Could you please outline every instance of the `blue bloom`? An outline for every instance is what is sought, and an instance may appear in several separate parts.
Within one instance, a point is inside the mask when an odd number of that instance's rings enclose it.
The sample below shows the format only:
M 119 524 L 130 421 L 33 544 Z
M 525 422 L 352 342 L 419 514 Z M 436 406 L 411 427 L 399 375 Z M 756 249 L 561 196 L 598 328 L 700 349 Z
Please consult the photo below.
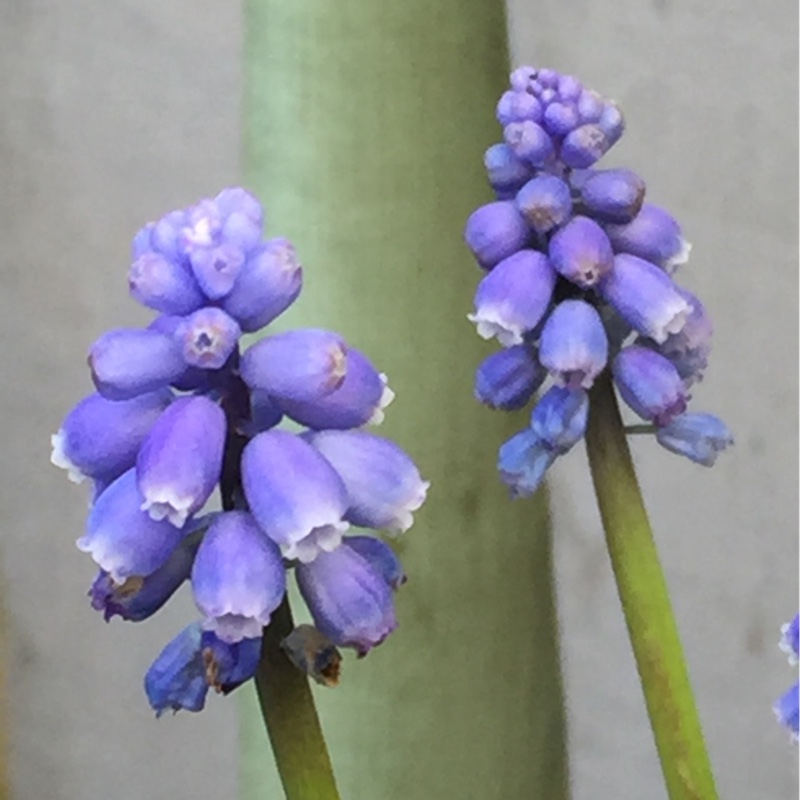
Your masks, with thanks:
M 370 536 L 357 535 L 359 536 L 348 536 L 343 539 L 343 545 L 353 549 L 366 560 L 384 579 L 391 588 L 396 590 L 406 582 L 407 578 L 399 559 L 389 545 L 377 538 Z
M 514 494 L 528 494 L 536 490 L 552 463 L 584 435 L 588 413 L 588 390 L 609 365 L 621 398 L 640 416 L 655 423 L 654 436 L 663 447 L 709 467 L 733 440 L 730 431 L 717 416 L 687 412 L 689 388 L 703 377 L 710 355 L 712 324 L 701 301 L 672 280 L 671 273 L 688 258 L 689 248 L 675 219 L 666 210 L 645 201 L 646 183 L 637 173 L 625 168 L 601 169 L 596 164 L 624 133 L 625 123 L 620 107 L 571 76 L 552 69 L 521 66 L 510 74 L 510 86 L 496 105 L 504 142 L 488 147 L 483 162 L 498 201 L 478 208 L 468 219 L 464 236 L 479 265 L 487 272 L 479 284 L 472 319 L 482 338 L 496 337 L 505 349 L 486 358 L 476 372 L 474 397 L 491 408 L 514 410 L 525 407 L 540 388 L 546 392 L 532 414 L 532 426 L 511 438 L 500 449 L 497 469 Z M 542 268 L 534 275 L 533 266 L 547 264 L 550 274 Z
M 178 399 L 164 412 L 151 429 L 138 454 L 136 469 L 138 486 L 143 498 L 142 508 L 155 520 L 168 518 L 174 525 L 181 527 L 189 517 L 203 507 L 220 479 L 226 428 L 225 415 L 218 404 L 203 396 Z
M 588 217 L 576 216 L 553 235 L 549 242 L 548 253 L 553 268 L 566 279 L 582 288 L 592 288 L 614 267 L 614 255 L 608 238 L 598 223 Z
M 236 321 L 218 307 L 204 307 L 182 320 L 177 326 L 174 334 L 182 349 L 183 356 L 187 365 L 204 369 L 218 370 L 225 365 L 237 346 L 242 331 Z
M 604 222 L 617 223 L 629 223 L 640 211 L 645 195 L 645 182 L 631 170 L 621 169 L 592 171 L 582 182 L 580 193 L 581 202 L 595 218 Z
M 285 572 L 278 547 L 263 532 L 250 514 L 242 511 L 229 511 L 216 517 L 203 539 L 194 562 L 191 579 L 195 602 L 205 619 L 204 628 L 212 631 L 224 642 L 235 643 L 243 639 L 260 637 L 263 626 L 268 625 L 273 611 L 278 607 L 285 593 Z
M 701 413 L 686 413 L 676 417 L 670 423 L 656 430 L 656 438 L 660 445 L 677 454 L 682 455 L 699 464 L 706 466 L 713 466 L 719 453 L 733 444 L 733 436 L 723 421 L 714 415 Z
M 645 203 L 637 215 L 629 223 L 606 225 L 606 232 L 616 252 L 631 254 L 661 267 L 669 274 L 688 260 L 691 245 L 683 238 L 679 224 L 669 212 L 653 204 Z
M 623 399 L 632 410 L 643 419 L 654 422 L 658 426 L 666 426 L 685 411 L 688 399 L 685 386 L 678 372 L 668 359 L 651 349 L 635 345 L 622 349 L 613 361 L 612 370 L 615 383 Z
M 202 653 L 202 632 L 199 623 L 192 623 L 177 635 L 162 651 L 147 671 L 144 680 L 145 691 L 151 706 L 159 717 L 167 710 L 177 711 L 183 709 L 196 712 L 204 708 L 208 687 Z
M 334 468 L 343 482 L 347 493 L 348 503 L 345 519 L 355 526 L 386 530 L 397 533 L 407 531 L 413 523 L 413 512 L 422 507 L 430 483 L 423 480 L 413 460 L 400 448 L 390 440 L 362 431 L 327 430 L 308 435 L 307 439 Z
M 128 280 L 131 295 L 140 303 L 157 311 L 168 314 L 188 314 L 198 309 L 203 305 L 205 298 L 192 273 L 183 266 L 155 251 L 146 251 L 136 258 L 129 269 Z
M 541 174 L 522 185 L 516 193 L 515 202 L 520 212 L 533 230 L 540 234 L 544 234 L 563 224 L 570 218 L 572 211 L 572 200 L 570 188 L 564 181 L 553 175 Z
M 329 429 L 348 429 L 360 427 L 367 424 L 378 425 L 384 420 L 384 409 L 394 400 L 394 393 L 389 387 L 386 375 L 378 372 L 366 356 L 354 348 L 347 348 L 346 371 L 342 383 L 332 392 L 312 401 L 300 401 L 275 397 L 276 404 L 287 416 L 300 424 L 316 430 Z
M 51 458 L 52 464 L 67 470 L 71 480 L 81 483 L 86 477 L 110 482 L 134 466 L 139 448 L 156 420 L 173 399 L 172 394 L 167 388 L 159 391 L 140 395 L 126 401 L 111 401 L 95 393 L 81 400 L 65 418 L 59 430 L 51 439 L 53 449 Z
M 245 448 L 242 458 L 242 479 L 245 496 L 255 519 L 268 536 L 279 546 L 285 558 L 311 562 L 323 551 L 332 551 L 340 545 L 342 533 L 350 526 L 344 519 L 349 503 L 346 487 L 335 469 L 313 446 L 294 434 L 285 431 L 271 430 L 254 437 Z
M 548 374 L 526 345 L 515 345 L 496 352 L 487 357 L 478 368 L 476 373 L 474 395 L 481 402 L 491 408 L 506 410 L 512 410 L 524 407 L 544 381 Z
M 561 384 L 573 387 L 590 388 L 596 377 L 605 367 L 608 356 L 608 339 L 599 314 L 589 303 L 579 300 L 567 300 L 557 306 L 547 320 L 542 330 L 539 351 L 539 360 Z
M 125 400 L 164 388 L 181 376 L 186 367 L 180 348 L 172 338 L 156 331 L 132 329 L 118 329 L 106 333 L 92 345 L 88 359 L 93 381 L 99 393 L 111 400 Z
M 297 582 L 317 628 L 336 645 L 354 648 L 361 657 L 387 637 L 397 626 L 391 588 L 381 573 L 353 548 L 342 546 L 330 552 L 321 552 L 310 564 L 299 563 L 296 569 Z
M 478 208 L 467 221 L 464 236 L 466 242 L 481 266 L 486 269 L 490 269 L 504 259 L 526 246 L 530 236 L 528 225 L 517 209 L 514 201 L 497 201 Z
M 92 585 L 89 592 L 92 608 L 102 612 L 106 621 L 117 615 L 125 620 L 138 622 L 148 618 L 158 611 L 166 603 L 189 576 L 201 538 L 199 535 L 188 535 L 177 545 L 163 565 L 145 577 L 134 576 L 128 578 L 121 584 L 115 583 L 108 572 L 101 570 Z
M 115 480 L 97 499 L 88 516 L 85 535 L 76 542 L 81 551 L 89 553 L 100 568 L 109 573 L 115 583 L 122 584 L 130 577 L 145 577 L 154 572 L 165 563 L 183 536 L 182 531 L 165 519 L 156 520 L 142 510 L 143 498 L 137 487 L 135 469 L 131 469 Z
M 243 355 L 240 370 L 242 377 L 250 388 L 265 391 L 277 401 L 311 402 L 330 394 L 343 383 L 348 367 L 348 355 L 346 343 L 339 335 L 329 331 L 313 329 L 288 331 L 264 338 L 251 346 Z
M 467 317 L 475 323 L 479 336 L 488 339 L 496 336 L 502 346 L 518 345 L 523 341 L 524 335 L 534 329 L 544 315 L 550 303 L 556 279 L 556 275 L 544 254 L 534 250 L 524 249 L 498 263 L 480 282 L 475 297 L 475 312 Z
M 262 644 L 262 638 L 260 632 L 257 637 L 245 638 L 235 642 L 227 642 L 211 631 L 204 630 L 201 639 L 201 651 L 205 672 L 205 681 L 219 693 L 227 694 L 254 676 L 260 659 Z

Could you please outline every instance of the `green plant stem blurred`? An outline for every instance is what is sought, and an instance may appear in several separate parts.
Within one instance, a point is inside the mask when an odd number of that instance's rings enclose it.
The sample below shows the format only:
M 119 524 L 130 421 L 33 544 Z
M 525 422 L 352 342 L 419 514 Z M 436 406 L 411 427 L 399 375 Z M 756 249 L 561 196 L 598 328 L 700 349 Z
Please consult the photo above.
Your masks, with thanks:
M 322 732 L 308 680 L 289 660 L 281 649 L 281 642 L 294 628 L 289 602 L 286 597 L 265 630 L 261 660 L 256 675 L 256 684 L 261 711 L 265 722 L 281 781 L 287 800 L 338 800 L 338 794 L 327 748 Z
M 590 466 L 612 565 L 643 689 L 648 712 L 670 800 L 715 800 L 717 794 L 666 583 L 636 476 L 611 380 L 607 374 L 597 381 L 591 392 L 589 424 L 586 438 Z

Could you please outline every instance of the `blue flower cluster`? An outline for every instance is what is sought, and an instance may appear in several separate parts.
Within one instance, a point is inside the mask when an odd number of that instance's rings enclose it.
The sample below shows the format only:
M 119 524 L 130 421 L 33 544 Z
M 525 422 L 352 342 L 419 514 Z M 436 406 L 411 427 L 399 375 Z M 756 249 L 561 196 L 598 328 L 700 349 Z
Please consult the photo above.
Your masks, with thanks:
M 90 592 L 92 606 L 106 616 L 138 621 L 151 617 L 188 579 L 201 617 L 167 645 L 147 673 L 144 686 L 154 710 L 202 709 L 209 687 L 225 693 L 252 677 L 259 661 L 263 630 L 286 593 L 286 569 L 292 567 L 324 648 L 351 647 L 363 656 L 396 628 L 393 594 L 405 577 L 391 548 L 378 538 L 362 535 L 342 536 L 351 525 L 395 533 L 408 529 L 429 488 L 409 456 L 392 442 L 361 429 L 368 423 L 379 423 L 393 394 L 367 357 L 334 332 L 317 329 L 294 330 L 264 337 L 240 354 L 240 337 L 268 325 L 294 302 L 301 290 L 302 270 L 291 244 L 281 237 L 262 241 L 263 213 L 258 200 L 242 188 L 229 188 L 184 210 L 175 211 L 144 227 L 135 237 L 128 279 L 132 297 L 159 314 L 146 329 L 121 328 L 103 334 L 90 349 L 89 362 L 96 392 L 77 403 L 52 439 L 53 463 L 68 470 L 73 481 L 91 480 L 94 491 L 85 533 L 76 543 L 100 568 Z M 223 510 L 202 514 L 218 488 Z M 301 425 L 300 433 L 277 428 L 283 418 Z
M 505 140 L 488 148 L 483 159 L 496 200 L 477 209 L 466 223 L 465 240 L 485 274 L 476 291 L 474 313 L 469 315 L 483 339 L 496 338 L 504 349 L 488 357 L 477 369 L 474 395 L 488 407 L 506 410 L 522 409 L 550 376 L 554 382 L 533 409 L 530 426 L 501 446 L 498 471 L 516 496 L 535 492 L 549 466 L 584 436 L 588 417 L 588 389 L 608 365 L 622 400 L 640 417 L 652 425 L 660 445 L 708 467 L 733 440 L 727 426 L 713 414 L 687 413 L 690 386 L 701 379 L 709 356 L 712 325 L 700 300 L 672 280 L 673 271 L 687 260 L 690 248 L 674 218 L 666 210 L 645 202 L 645 181 L 628 169 L 598 169 L 593 166 L 623 136 L 623 116 L 615 104 L 583 86 L 576 78 L 548 69 L 520 67 L 511 74 L 511 87 L 499 100 L 496 113 Z
M 796 743 L 798 739 L 800 720 L 800 689 L 797 680 L 794 684 L 775 704 L 773 710 L 780 724 L 789 729 L 792 739 Z M 782 626 L 781 631 L 782 637 L 778 647 L 787 655 L 790 665 L 797 669 L 800 652 L 800 615 L 796 615 L 792 621 Z

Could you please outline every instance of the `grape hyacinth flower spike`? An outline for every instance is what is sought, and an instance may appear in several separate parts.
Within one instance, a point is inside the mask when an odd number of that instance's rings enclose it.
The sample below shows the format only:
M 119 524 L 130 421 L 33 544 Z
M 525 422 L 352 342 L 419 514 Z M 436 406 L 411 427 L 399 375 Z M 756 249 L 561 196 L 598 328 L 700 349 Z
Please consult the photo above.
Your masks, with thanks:
M 496 199 L 476 209 L 465 222 L 464 239 L 483 272 L 470 316 L 482 338 L 495 337 L 503 349 L 485 359 L 476 372 L 475 397 L 490 408 L 513 412 L 534 403 L 529 424 L 499 447 L 498 472 L 514 498 L 534 493 L 557 460 L 584 438 L 603 522 L 671 800 L 691 796 L 713 799 L 715 791 L 674 622 L 628 448 L 627 433 L 646 433 L 666 450 L 709 468 L 734 440 L 725 423 L 715 415 L 689 410 L 691 388 L 701 380 L 708 365 L 712 325 L 703 303 L 673 278 L 677 268 L 686 262 L 690 249 L 674 216 L 648 200 L 646 183 L 634 170 L 602 167 L 598 163 L 621 137 L 626 127 L 619 107 L 572 76 L 524 65 L 511 73 L 509 86 L 495 108 L 503 139 L 487 148 L 483 162 Z M 617 395 L 629 411 L 644 422 L 623 425 Z M 791 710 L 784 699 L 780 713 L 785 724 L 791 724 Z M 797 707 L 795 686 L 793 711 L 795 730 Z M 681 709 L 680 727 L 675 722 L 676 709 Z
M 411 458 L 396 443 L 360 428 L 380 422 L 393 395 L 384 376 L 362 352 L 332 330 L 306 329 L 273 333 L 242 349 L 241 335 L 260 331 L 297 300 L 304 276 L 292 244 L 282 237 L 263 240 L 264 217 L 259 201 L 244 188 L 234 187 L 147 224 L 134 238 L 128 281 L 132 298 L 159 314 L 146 329 L 120 328 L 104 333 L 91 348 L 89 362 L 96 390 L 73 407 L 52 439 L 52 462 L 76 481 L 91 480 L 94 492 L 85 532 L 77 544 L 100 568 L 89 592 L 92 607 L 111 617 L 138 622 L 149 618 L 188 582 L 200 616 L 167 644 L 145 675 L 145 692 L 155 712 L 203 709 L 209 689 L 226 694 L 255 675 L 261 663 L 278 656 L 305 683 L 305 676 L 292 663 L 332 686 L 338 679 L 340 657 L 335 647 L 351 648 L 363 657 L 397 627 L 393 596 L 406 577 L 390 546 L 364 531 L 347 536 L 350 525 L 394 535 L 408 530 L 429 489 Z M 294 634 L 286 598 L 287 576 L 293 571 L 317 627 L 301 626 Z M 223 510 L 205 512 L 217 494 Z M 277 428 L 284 420 L 296 424 L 292 430 Z

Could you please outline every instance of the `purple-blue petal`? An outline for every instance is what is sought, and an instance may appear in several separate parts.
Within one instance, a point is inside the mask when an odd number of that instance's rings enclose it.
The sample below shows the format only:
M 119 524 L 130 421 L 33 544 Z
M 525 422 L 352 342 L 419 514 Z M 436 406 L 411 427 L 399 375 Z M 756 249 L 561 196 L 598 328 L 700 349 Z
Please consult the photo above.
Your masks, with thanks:
M 219 481 L 226 433 L 225 414 L 217 404 L 203 396 L 179 398 L 165 411 L 151 429 L 138 455 L 136 470 L 138 485 L 144 500 L 142 507 L 155 519 L 167 518 L 176 525 L 182 526 L 188 517 L 201 509 L 208 499 Z
M 348 429 L 370 424 L 379 424 L 383 421 L 385 408 L 394 399 L 394 394 L 388 386 L 386 376 L 378 372 L 364 354 L 353 348 L 348 348 L 346 358 L 346 373 L 342 384 L 334 391 L 314 401 L 306 402 L 275 398 L 276 402 L 287 416 L 299 423 L 313 429 Z
M 242 249 L 236 245 L 223 240 L 219 245 L 212 247 L 201 247 L 193 248 L 190 252 L 190 259 L 194 276 L 205 296 L 212 300 L 218 300 L 226 296 L 230 293 L 245 262 L 245 255 Z
M 223 308 L 238 321 L 245 332 L 252 332 L 260 329 L 274 320 L 294 302 L 302 288 L 302 268 L 297 259 L 294 247 L 287 239 L 277 238 L 265 242 L 252 253 L 244 264 L 232 289 L 223 301 Z
M 347 346 L 341 336 L 330 331 L 315 329 L 299 329 L 285 332 L 266 337 L 252 345 L 243 355 L 240 367 L 241 376 L 250 388 L 268 392 L 276 401 L 287 400 L 301 402 L 311 402 L 329 394 L 341 386 L 347 372 L 349 355 Z
M 129 290 L 133 298 L 143 305 L 163 313 L 181 315 L 190 313 L 201 307 L 205 300 L 203 294 L 193 276 L 182 264 L 177 263 L 154 251 L 148 251 L 137 257 L 133 262 L 128 273 Z
M 590 388 L 596 378 L 606 365 L 608 357 L 608 341 L 600 316 L 593 306 L 582 300 L 566 300 L 559 304 L 549 316 L 542 330 L 539 348 L 539 360 L 560 384 L 573 388 Z
M 339 546 L 342 532 L 349 526 L 343 519 L 348 507 L 348 496 L 343 482 L 331 464 L 312 445 L 288 431 L 271 430 L 255 436 L 245 447 L 242 458 L 242 479 L 244 492 L 252 514 L 263 531 L 278 545 L 286 559 L 313 560 L 321 551 Z
M 479 401 L 491 408 L 506 410 L 515 410 L 525 406 L 538 388 L 542 385 L 547 375 L 546 369 L 542 367 L 526 345 L 517 345 L 499 351 L 487 357 L 478 368 L 476 372 L 474 394 Z
M 625 169 L 610 169 L 608 170 L 599 170 L 590 175 L 583 183 L 580 194 L 582 203 L 593 217 L 604 222 L 621 224 L 630 222 L 640 212 L 645 196 L 645 183 L 636 173 Z
M 533 410 L 531 418 L 531 429 L 543 445 L 560 455 L 566 453 L 584 436 L 588 421 L 589 401 L 587 393 L 581 389 L 570 389 L 554 385 L 540 398 Z
M 260 529 L 252 515 L 243 511 L 228 511 L 216 517 L 204 537 L 194 562 L 191 579 L 196 605 L 205 618 L 204 628 L 213 631 L 222 641 L 233 643 L 249 638 L 258 638 L 285 594 L 285 573 L 280 552 L 276 544 Z
M 485 339 L 495 336 L 504 347 L 521 344 L 525 335 L 536 327 L 549 307 L 556 279 L 556 274 L 545 256 L 539 251 L 524 249 L 498 263 L 493 270 L 485 275 L 478 285 L 475 296 L 475 312 L 467 317 L 475 323 L 478 334 Z
M 87 520 L 85 535 L 76 542 L 81 551 L 89 553 L 100 568 L 109 573 L 115 583 L 122 584 L 130 577 L 146 577 L 154 572 L 165 563 L 182 538 L 182 531 L 166 520 L 154 520 L 145 512 L 141 510 L 143 498 L 137 487 L 135 470 L 131 469 L 118 478 L 102 492 L 92 507 Z
M 144 688 L 151 706 L 159 717 L 167 710 L 177 711 L 182 709 L 195 712 L 200 711 L 204 706 L 208 688 L 201 647 L 202 633 L 199 623 L 192 623 L 184 629 L 172 640 L 165 647 L 147 671 L 144 680 Z
M 201 649 L 206 682 L 219 693 L 227 694 L 254 676 L 260 660 L 262 645 L 262 637 L 246 638 L 234 643 L 225 642 L 211 631 L 202 631 Z
M 366 560 L 383 578 L 393 590 L 398 590 L 408 579 L 398 557 L 389 545 L 373 536 L 348 536 L 343 539 L 342 545 L 353 549 Z
M 181 347 L 186 364 L 193 367 L 217 370 L 224 366 L 236 348 L 242 332 L 237 322 L 222 310 L 215 307 L 204 307 L 182 320 L 175 332 L 175 338 Z
M 575 216 L 552 236 L 549 243 L 548 254 L 553 268 L 565 278 L 582 288 L 591 288 L 613 269 L 614 256 L 611 244 L 603 230 L 594 220 L 583 216 Z
M 348 497 L 348 508 L 345 517 L 352 525 L 404 533 L 413 523 L 413 512 L 422 507 L 430 483 L 423 480 L 414 462 L 400 447 L 390 440 L 362 431 L 325 430 L 307 435 L 307 439 L 335 469 L 343 481 Z
M 52 438 L 53 451 L 51 459 L 52 463 L 69 471 L 70 478 L 78 483 L 86 477 L 110 482 L 134 465 L 138 451 L 149 430 L 174 397 L 168 388 L 122 401 L 111 401 L 96 393 L 84 398 L 69 412 L 58 431 Z
M 612 366 L 613 377 L 620 394 L 627 405 L 640 417 L 659 426 L 666 426 L 686 410 L 688 398 L 685 386 L 675 367 L 666 358 L 650 348 L 633 345 L 621 350 L 614 359 Z
M 480 207 L 470 215 L 465 228 L 464 239 L 478 262 L 484 269 L 488 269 L 526 246 L 530 238 L 531 232 L 525 220 L 521 215 L 512 200 L 494 202 Z
M 362 556 L 352 548 L 340 546 L 332 552 L 322 553 L 310 564 L 299 564 L 296 570 L 298 585 L 317 628 L 335 644 L 344 647 L 353 647 L 362 657 L 379 644 L 394 630 L 397 624 L 393 604 L 392 590 L 382 575 Z
M 510 489 L 512 496 L 520 497 L 532 494 L 538 489 L 547 471 L 559 454 L 550 448 L 529 428 L 509 438 L 499 449 L 497 466 L 501 479 Z
M 515 202 L 519 211 L 531 227 L 540 234 L 544 234 L 565 223 L 569 218 L 572 212 L 572 202 L 570 188 L 564 181 L 553 175 L 541 174 L 525 183 L 516 195 Z
M 713 466 L 719 453 L 734 443 L 733 436 L 726 424 L 717 416 L 705 413 L 686 413 L 676 417 L 667 425 L 659 428 L 656 433 L 657 442 L 670 451 L 686 457 L 694 462 L 708 467 Z
M 126 329 L 117 329 L 108 332 L 99 338 L 91 347 L 88 360 L 94 383 L 99 393 L 111 400 L 125 400 L 166 387 L 181 376 L 186 367 L 179 346 L 172 338 L 154 330 Z

